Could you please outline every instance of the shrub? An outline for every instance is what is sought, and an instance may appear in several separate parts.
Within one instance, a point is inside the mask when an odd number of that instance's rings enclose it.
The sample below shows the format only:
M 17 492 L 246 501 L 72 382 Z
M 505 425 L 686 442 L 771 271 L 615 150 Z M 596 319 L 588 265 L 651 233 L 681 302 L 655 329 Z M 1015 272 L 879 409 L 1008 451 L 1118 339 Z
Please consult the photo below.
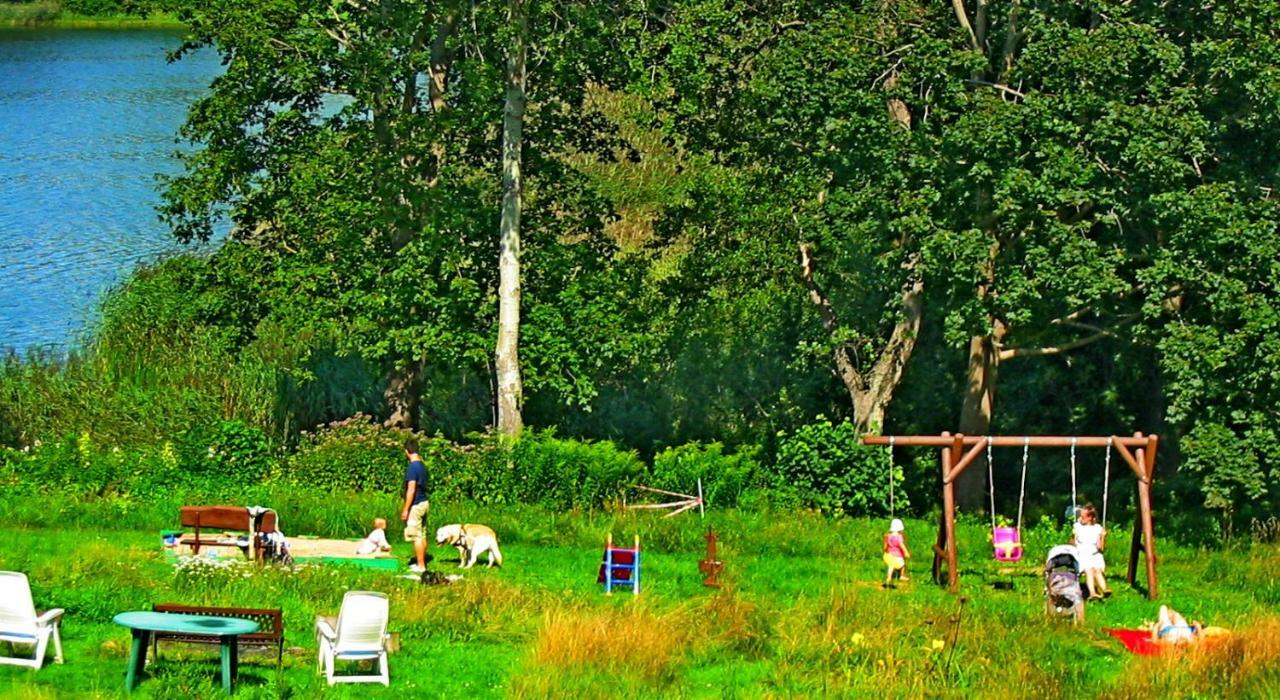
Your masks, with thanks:
M 193 474 L 200 474 L 223 483 L 246 486 L 258 483 L 270 475 L 275 465 L 275 453 L 269 440 L 263 432 L 238 420 L 219 421 L 208 433 L 203 459 L 198 459 L 189 468 Z M 199 468 L 198 464 L 203 464 L 203 469 Z
M 771 489 L 784 504 L 816 507 L 827 513 L 841 513 L 863 515 L 888 513 L 889 479 L 893 480 L 895 492 L 895 508 L 904 509 L 908 506 L 901 487 L 903 476 L 899 467 L 893 467 L 891 476 L 888 452 L 880 447 L 863 445 L 855 427 L 848 420 L 834 425 L 820 416 L 820 422 L 800 427 L 793 435 L 779 434 L 780 442 L 774 468 L 769 480 Z
M 692 494 L 696 491 L 698 480 L 702 482 L 704 497 L 707 503 L 725 507 L 736 506 L 745 491 L 752 486 L 758 475 L 759 467 L 756 457 L 760 449 L 755 446 L 743 446 L 734 454 L 725 454 L 723 444 L 716 442 L 706 444 L 695 442 L 663 450 L 653 458 L 652 485 L 658 488 Z
M 1232 536 L 1237 515 L 1266 515 L 1269 511 L 1266 497 L 1270 481 L 1275 478 L 1258 458 L 1259 454 L 1274 454 L 1278 447 L 1275 436 L 1265 431 L 1251 431 L 1243 435 L 1222 424 L 1207 420 L 1196 424 L 1182 441 L 1185 473 L 1196 476 L 1205 507 L 1219 512 L 1223 533 L 1228 539 Z
M 394 493 L 402 490 L 405 466 L 404 441 L 414 434 L 408 431 L 383 427 L 369 416 L 358 414 L 351 418 L 330 424 L 314 432 L 303 433 L 297 450 L 285 464 L 284 479 L 291 483 L 328 491 Z M 430 480 L 444 471 L 436 467 L 437 463 L 452 459 L 455 448 L 444 440 L 418 438 L 423 458 Z
M 92 16 L 115 16 L 129 14 L 144 14 L 160 3 L 149 0 L 63 0 L 62 6 L 65 11 L 79 15 Z
M 467 463 L 470 474 L 466 482 L 458 484 L 461 494 L 487 504 L 520 502 L 535 503 L 554 508 L 587 508 L 600 505 L 608 500 L 621 498 L 625 489 L 631 486 L 644 471 L 644 464 L 634 451 L 623 451 L 611 442 L 576 441 L 555 438 L 551 431 L 540 433 L 531 431 L 509 446 L 495 440 L 483 445 Z

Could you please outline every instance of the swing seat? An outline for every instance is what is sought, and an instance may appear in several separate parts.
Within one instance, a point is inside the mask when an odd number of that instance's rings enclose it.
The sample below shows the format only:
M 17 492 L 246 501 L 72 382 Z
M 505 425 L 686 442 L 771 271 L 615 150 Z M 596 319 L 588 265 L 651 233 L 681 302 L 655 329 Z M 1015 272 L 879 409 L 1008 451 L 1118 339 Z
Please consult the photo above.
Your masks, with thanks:
M 1018 528 L 996 527 L 993 531 L 993 546 L 995 559 L 1002 562 L 1018 562 L 1022 559 L 1023 549 Z

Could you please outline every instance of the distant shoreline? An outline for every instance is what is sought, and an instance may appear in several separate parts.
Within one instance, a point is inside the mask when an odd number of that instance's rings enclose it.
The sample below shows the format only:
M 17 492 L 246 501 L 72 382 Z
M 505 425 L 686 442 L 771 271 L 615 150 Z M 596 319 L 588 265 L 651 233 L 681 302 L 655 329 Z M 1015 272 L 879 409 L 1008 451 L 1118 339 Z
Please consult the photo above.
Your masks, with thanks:
M 102 16 L 81 15 L 65 12 L 52 3 L 14 3 L 0 2 L 0 28 L 29 28 L 33 29 L 48 28 L 116 29 L 180 29 L 186 27 L 175 15 L 161 13 L 148 16 L 114 15 Z

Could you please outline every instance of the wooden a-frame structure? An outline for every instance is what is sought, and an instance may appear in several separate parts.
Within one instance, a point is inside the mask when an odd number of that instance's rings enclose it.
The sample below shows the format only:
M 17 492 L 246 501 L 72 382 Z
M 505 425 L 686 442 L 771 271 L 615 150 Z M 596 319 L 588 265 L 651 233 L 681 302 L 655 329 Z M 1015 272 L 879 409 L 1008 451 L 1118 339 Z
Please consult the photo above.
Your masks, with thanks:
M 1102 436 L 968 436 L 944 432 L 939 436 L 863 436 L 862 443 L 872 445 L 939 447 L 943 506 L 937 541 L 933 548 L 933 579 L 941 584 L 941 572 L 945 562 L 949 590 L 957 593 L 959 577 L 955 531 L 955 481 L 986 449 L 989 443 L 992 447 L 1115 447 L 1137 478 L 1139 517 L 1135 518 L 1126 579 L 1131 586 L 1135 583 L 1139 553 L 1145 554 L 1148 599 L 1155 599 L 1158 594 L 1158 585 L 1151 496 L 1158 440 L 1157 436 L 1134 433 L 1133 437 Z

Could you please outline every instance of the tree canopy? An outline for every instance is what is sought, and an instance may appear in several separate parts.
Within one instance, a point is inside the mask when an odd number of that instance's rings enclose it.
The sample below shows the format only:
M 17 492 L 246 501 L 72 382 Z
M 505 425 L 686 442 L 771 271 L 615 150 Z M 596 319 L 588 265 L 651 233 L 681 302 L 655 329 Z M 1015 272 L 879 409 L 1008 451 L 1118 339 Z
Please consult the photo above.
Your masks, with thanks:
M 1269 0 L 1177 6 L 1151 1 L 1064 3 L 991 0 L 768 3 L 634 0 L 602 3 L 527 3 L 529 50 L 523 156 L 521 359 L 529 423 L 654 449 L 692 438 L 764 443 L 821 415 L 847 416 L 863 429 L 990 432 L 1159 432 L 1187 484 L 1224 512 L 1277 501 L 1280 436 L 1280 251 L 1275 194 L 1280 158 L 1280 4 Z M 388 411 L 428 429 L 459 433 L 493 424 L 503 93 L 512 31 L 505 3 L 215 0 L 185 7 L 191 43 L 220 51 L 228 70 L 193 109 L 182 134 L 195 143 L 183 173 L 167 183 L 163 213 L 182 239 L 206 238 L 224 212 L 235 228 L 213 263 L 243 301 L 219 320 L 249 338 L 268 329 L 307 343 L 318 334 L 380 368 Z

